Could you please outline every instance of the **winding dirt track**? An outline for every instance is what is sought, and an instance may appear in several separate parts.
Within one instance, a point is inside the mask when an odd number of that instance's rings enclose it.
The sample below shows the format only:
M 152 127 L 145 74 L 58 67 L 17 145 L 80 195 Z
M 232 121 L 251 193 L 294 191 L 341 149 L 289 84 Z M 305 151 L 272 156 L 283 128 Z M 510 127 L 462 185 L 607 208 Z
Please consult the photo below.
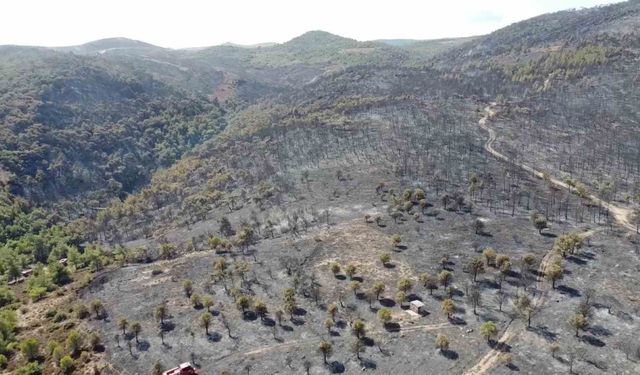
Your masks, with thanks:
M 637 230 L 631 222 L 632 210 L 625 208 L 607 202 L 592 194 L 588 196 L 591 201 L 608 209 L 613 215 L 616 221 L 623 227 L 632 231 Z M 493 145 L 496 139 L 496 132 L 486 125 L 489 119 L 495 115 L 494 107 L 495 102 L 485 108 L 485 115 L 479 120 L 479 126 L 488 132 L 489 137 L 484 146 L 485 150 L 495 157 L 506 162 L 513 163 L 508 157 L 494 149 Z M 484 374 L 498 363 L 502 351 L 497 349 L 493 349 L 488 352 L 472 367 L 463 373 L 465 375 L 480 375 Z M 500 343 L 507 343 L 511 341 L 525 328 L 523 323 L 519 323 L 510 322 L 498 341 Z M 537 283 L 538 292 L 532 301 L 535 307 L 542 307 L 549 290 L 550 285 L 541 278 Z M 553 251 L 548 251 L 545 255 L 539 267 L 538 271 L 543 275 L 552 259 Z M 517 166 L 539 178 L 544 178 L 543 173 L 533 168 L 521 163 L 514 163 Z M 572 191 L 576 190 L 564 182 L 550 176 L 549 181 L 555 185 Z M 584 238 L 591 236 L 599 230 L 595 229 L 580 234 Z
M 511 161 L 508 157 L 494 149 L 493 146 L 497 137 L 496 132 L 487 125 L 488 121 L 497 113 L 492 109 L 497 103 L 492 103 L 485 108 L 485 115 L 479 121 L 479 126 L 488 132 L 489 137 L 484 146 L 485 150 L 495 157 L 506 162 L 511 163 L 532 174 L 538 178 L 544 178 L 543 172 L 537 170 L 527 165 Z M 590 193 L 587 197 L 594 203 L 605 208 L 611 212 L 617 222 L 628 230 L 635 231 L 636 227 L 631 223 L 633 214 L 632 210 L 606 201 Z M 549 176 L 549 181 L 556 186 L 575 192 L 576 189 L 562 181 L 553 177 Z

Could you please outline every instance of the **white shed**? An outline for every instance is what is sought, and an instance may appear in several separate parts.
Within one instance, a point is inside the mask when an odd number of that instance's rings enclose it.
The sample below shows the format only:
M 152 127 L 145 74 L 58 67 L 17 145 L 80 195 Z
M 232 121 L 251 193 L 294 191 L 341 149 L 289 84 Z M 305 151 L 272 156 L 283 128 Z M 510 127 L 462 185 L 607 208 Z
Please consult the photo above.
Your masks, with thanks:
M 412 311 L 416 313 L 421 314 L 425 311 L 425 307 L 424 303 L 418 300 L 414 300 L 410 302 L 410 308 Z

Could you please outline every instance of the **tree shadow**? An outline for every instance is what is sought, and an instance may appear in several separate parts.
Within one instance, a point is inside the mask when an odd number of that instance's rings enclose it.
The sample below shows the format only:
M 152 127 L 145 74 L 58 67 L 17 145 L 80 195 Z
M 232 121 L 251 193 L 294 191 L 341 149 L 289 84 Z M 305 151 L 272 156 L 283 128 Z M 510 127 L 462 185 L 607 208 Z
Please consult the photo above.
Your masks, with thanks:
M 590 345 L 597 347 L 604 347 L 606 344 L 601 340 L 593 336 L 589 335 L 582 335 L 580 340 Z
M 294 330 L 293 327 L 292 327 L 288 325 L 283 324 L 282 326 L 281 324 L 281 327 L 284 331 L 291 332 Z
M 161 323 L 160 327 L 162 331 L 167 332 L 173 331 L 175 329 L 175 325 L 173 322 L 169 321 L 163 321 L 165 322 Z
M 585 258 L 590 260 L 594 260 L 596 257 L 596 255 L 594 253 L 590 252 L 584 252 L 584 251 L 577 255 L 580 256 L 578 257 Z
M 488 232 L 483 231 L 476 234 L 480 235 L 478 236 L 487 237 L 493 237 L 493 235 L 492 234 Z
M 458 305 L 454 307 L 455 314 L 456 313 L 460 314 L 464 314 L 466 313 L 466 309 L 463 307 L 459 305 Z
M 396 245 L 395 248 L 401 250 L 406 250 L 409 248 L 405 245 Z
M 341 329 L 345 329 L 347 326 L 347 322 L 343 320 L 338 320 L 340 321 L 335 322 L 335 326 Z
M 556 290 L 560 293 L 568 296 L 573 298 L 578 297 L 582 296 L 581 295 L 580 291 L 574 288 L 564 285 L 560 285 L 556 287 Z
M 305 321 L 303 319 L 297 318 L 296 319 L 295 317 L 290 320 L 292 324 L 294 324 L 296 326 L 301 326 L 305 324 Z
M 545 276 L 545 274 L 536 269 L 530 269 L 529 272 L 539 278 L 541 278 Z
M 483 280 L 478 281 L 478 283 L 486 288 L 493 289 L 500 289 L 500 284 L 499 284 L 493 280 L 485 279 L 481 279 Z
M 364 370 L 368 369 L 373 370 L 377 369 L 377 363 L 370 359 L 362 359 L 361 362 L 363 369 Z
M 247 311 L 243 312 L 243 320 L 248 321 L 255 321 L 257 318 L 257 314 L 254 313 L 256 312 L 250 311 Z
M 611 331 L 606 328 L 599 325 L 593 325 L 588 328 L 587 331 L 594 335 L 599 336 L 603 336 L 607 337 L 612 335 Z
M 262 319 L 262 323 L 264 326 L 271 327 L 275 326 L 276 325 L 276 321 L 269 317 L 265 317 Z
M 222 338 L 222 337 L 219 333 L 215 332 L 210 332 L 207 336 L 207 340 L 211 342 L 220 342 Z
M 511 351 L 512 347 L 508 344 L 504 342 L 496 341 L 492 338 L 489 342 L 489 346 L 496 350 L 507 353 Z
M 368 347 L 372 347 L 375 345 L 375 341 L 371 338 L 365 336 L 361 338 L 361 342 L 366 346 Z
M 363 278 L 360 276 L 353 276 L 351 279 L 351 280 L 356 281 L 361 283 L 364 282 Z
M 571 262 L 578 265 L 586 265 L 587 263 L 586 261 L 582 259 L 572 255 L 571 255 L 566 258 L 566 259 Z
M 148 341 L 144 340 L 140 340 L 137 344 L 136 346 L 139 351 L 146 351 L 150 348 L 150 344 Z
M 536 334 L 542 337 L 548 341 L 555 341 L 558 335 L 554 332 L 550 331 L 548 327 L 539 325 L 537 326 L 533 327 L 528 327 L 527 330 Z
M 379 300 L 380 305 L 390 308 L 395 306 L 396 304 L 397 303 L 393 300 L 389 298 L 383 298 Z
M 452 316 L 448 319 L 451 324 L 456 325 L 467 325 L 467 322 L 463 319 L 457 316 Z
M 333 361 L 328 364 L 329 370 L 329 371 L 334 374 L 339 373 L 344 373 L 345 371 L 345 366 L 341 363 L 337 361 Z
M 455 351 L 447 349 L 442 349 L 444 350 L 440 350 L 440 354 L 444 357 L 450 360 L 456 360 L 459 358 L 459 354 Z
M 341 336 L 339 332 L 333 330 L 329 330 L 329 332 L 330 336 L 334 337 L 338 337 Z
M 335 277 L 336 279 L 344 281 L 345 279 L 346 281 L 346 276 L 341 274 L 336 274 Z
M 384 324 L 384 328 L 389 332 L 399 332 L 401 328 L 399 323 L 395 322 L 388 322 Z
M 506 366 L 509 370 L 517 372 L 521 371 L 520 370 L 520 368 L 516 365 L 512 363 L 508 363 Z
M 307 311 L 304 309 L 300 307 L 296 307 L 293 312 L 294 315 L 299 316 L 305 316 L 307 315 Z
M 385 268 L 390 269 L 395 269 L 396 267 L 396 265 L 392 263 L 386 263 L 384 266 Z
M 421 302 L 423 301 L 422 297 L 421 297 L 414 293 L 412 293 L 407 296 L 407 300 L 412 301 L 416 301 L 416 300 Z
M 556 234 L 548 232 L 541 233 L 542 236 L 549 238 L 556 238 L 557 236 Z

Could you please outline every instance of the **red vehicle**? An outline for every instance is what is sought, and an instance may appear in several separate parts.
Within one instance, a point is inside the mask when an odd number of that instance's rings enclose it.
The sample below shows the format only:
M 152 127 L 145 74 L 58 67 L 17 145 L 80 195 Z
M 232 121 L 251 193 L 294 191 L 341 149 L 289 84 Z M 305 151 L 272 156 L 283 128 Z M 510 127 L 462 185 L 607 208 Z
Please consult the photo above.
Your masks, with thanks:
M 188 362 L 179 365 L 179 366 L 163 372 L 163 375 L 198 375 L 198 373 L 194 367 Z

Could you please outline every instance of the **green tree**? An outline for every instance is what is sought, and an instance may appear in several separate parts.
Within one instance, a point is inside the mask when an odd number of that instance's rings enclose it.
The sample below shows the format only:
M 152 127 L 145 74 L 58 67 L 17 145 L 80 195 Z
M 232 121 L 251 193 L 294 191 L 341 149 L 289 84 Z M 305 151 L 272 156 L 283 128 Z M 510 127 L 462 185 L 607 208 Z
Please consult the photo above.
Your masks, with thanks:
M 139 335 L 142 331 L 142 327 L 140 323 L 139 322 L 135 322 L 131 324 L 131 330 L 135 337 L 136 343 L 139 343 Z
M 379 296 L 385 291 L 385 284 L 381 282 L 375 282 L 373 286 L 372 287 L 372 291 L 376 297 L 376 300 L 379 300 Z
M 331 270 L 334 275 L 335 276 L 336 276 L 340 273 L 341 269 L 340 265 L 338 263 L 334 262 L 333 262 L 330 267 Z
M 448 337 L 444 335 L 440 334 L 438 334 L 435 341 L 436 348 L 438 349 L 442 352 L 446 351 L 449 349 L 450 343 Z
M 446 270 L 442 270 L 438 275 L 438 279 L 441 285 L 445 288 L 448 286 L 451 281 L 452 277 L 452 273 Z
M 335 317 L 337 313 L 338 309 L 337 305 L 335 303 L 331 303 L 328 307 L 327 310 L 331 317 L 332 321 L 336 322 L 335 321 Z
M 102 301 L 101 301 L 98 299 L 92 301 L 90 306 L 92 311 L 96 316 L 96 319 L 100 319 L 102 313 L 104 308 Z
M 381 308 L 378 312 L 377 314 L 378 318 L 383 324 L 384 325 L 388 324 L 391 320 L 392 318 L 392 314 L 390 309 L 386 308 Z
M 22 354 L 28 361 L 32 361 L 38 358 L 39 354 L 39 348 L 40 344 L 38 340 L 34 338 L 28 338 L 20 343 L 19 347 Z
M 534 226 L 539 232 L 540 235 L 542 231 L 543 230 L 549 227 L 545 216 L 539 213 L 535 212 L 531 214 L 531 220 Z
M 353 291 L 354 295 L 355 296 L 356 296 L 358 291 L 360 290 L 361 286 L 360 282 L 356 281 L 352 281 L 350 284 L 350 289 Z
M 358 339 L 359 338 L 363 337 L 366 333 L 366 327 L 364 322 L 360 320 L 355 320 L 352 325 L 352 330 Z
M 357 268 L 355 264 L 349 264 L 346 269 L 345 272 L 348 277 L 352 280 L 355 275 L 357 271 Z
M 214 305 L 214 302 L 212 298 L 208 296 L 205 296 L 204 299 L 203 303 L 206 308 L 208 312 L 211 312 L 211 307 L 215 306 Z
M 126 328 L 128 327 L 128 323 L 127 319 L 123 318 L 120 318 L 118 321 L 118 328 L 122 330 L 123 337 L 125 334 L 126 336 Z
M 323 356 L 323 360 L 326 365 L 327 363 L 327 358 L 330 357 L 333 351 L 332 344 L 327 341 L 322 340 L 324 341 L 321 341 L 318 348 L 321 353 Z
M 66 347 L 69 352 L 73 355 L 75 356 L 81 350 L 83 343 L 83 338 L 79 332 L 75 330 L 73 330 L 68 333 L 66 341 Z
M 381 255 L 380 256 L 380 260 L 385 267 L 388 265 L 391 259 L 391 258 L 390 254 L 386 253 L 385 253 Z
M 450 319 L 455 310 L 455 306 L 453 300 L 449 298 L 445 299 L 444 299 L 441 305 L 442 310 L 446 315 L 448 319 Z
M 496 324 L 492 321 L 486 321 L 480 326 L 480 330 L 482 335 L 487 338 L 487 342 L 490 342 L 491 338 L 497 334 L 497 328 Z
M 397 289 L 405 293 L 405 294 L 411 290 L 413 286 L 413 281 L 412 283 L 411 279 L 405 278 L 399 280 L 397 285 Z
M 199 308 L 202 306 L 202 302 L 201 298 L 199 294 L 195 293 L 196 294 L 192 294 L 190 299 L 191 303 L 194 308 Z
M 569 319 L 569 323 L 571 327 L 575 330 L 575 336 L 579 338 L 579 331 L 586 328 L 588 324 L 587 320 L 585 316 L 579 313 L 574 315 Z
M 191 297 L 191 296 L 193 292 L 193 282 L 190 280 L 185 280 L 183 283 L 183 289 L 187 297 Z
M 60 369 L 61 369 L 63 373 L 68 374 L 72 373 L 74 368 L 74 362 L 72 358 L 68 355 L 62 357 L 59 362 Z
M 242 311 L 243 313 L 250 307 L 251 301 L 249 297 L 245 295 L 241 295 L 236 301 L 236 305 L 238 309 Z
M 159 321 L 161 325 L 164 324 L 164 319 L 166 319 L 168 314 L 168 310 L 166 305 L 164 303 L 158 306 L 157 306 L 154 312 L 154 314 L 156 321 Z
M 495 262 L 497 255 L 496 251 L 493 248 L 489 247 L 483 250 L 483 255 L 486 261 L 487 265 L 487 266 L 491 266 L 495 265 Z
M 546 270 L 545 271 L 545 277 L 552 282 L 552 288 L 555 289 L 556 284 L 557 280 L 558 280 L 562 279 L 564 271 L 561 264 L 557 262 L 553 262 L 555 263 L 550 264 Z
M 208 335 L 208 330 L 210 326 L 212 318 L 210 313 L 204 313 L 200 315 L 200 324 L 205 330 L 205 334 Z
M 254 304 L 254 309 L 256 313 L 261 319 L 261 320 L 265 320 L 264 319 L 268 312 L 268 308 L 265 302 L 261 300 L 257 300 Z
M 477 280 L 477 275 L 483 273 L 484 273 L 484 263 L 482 259 L 478 257 L 475 257 L 471 262 L 469 266 L 469 271 L 472 273 L 473 277 L 473 281 L 476 282 Z

